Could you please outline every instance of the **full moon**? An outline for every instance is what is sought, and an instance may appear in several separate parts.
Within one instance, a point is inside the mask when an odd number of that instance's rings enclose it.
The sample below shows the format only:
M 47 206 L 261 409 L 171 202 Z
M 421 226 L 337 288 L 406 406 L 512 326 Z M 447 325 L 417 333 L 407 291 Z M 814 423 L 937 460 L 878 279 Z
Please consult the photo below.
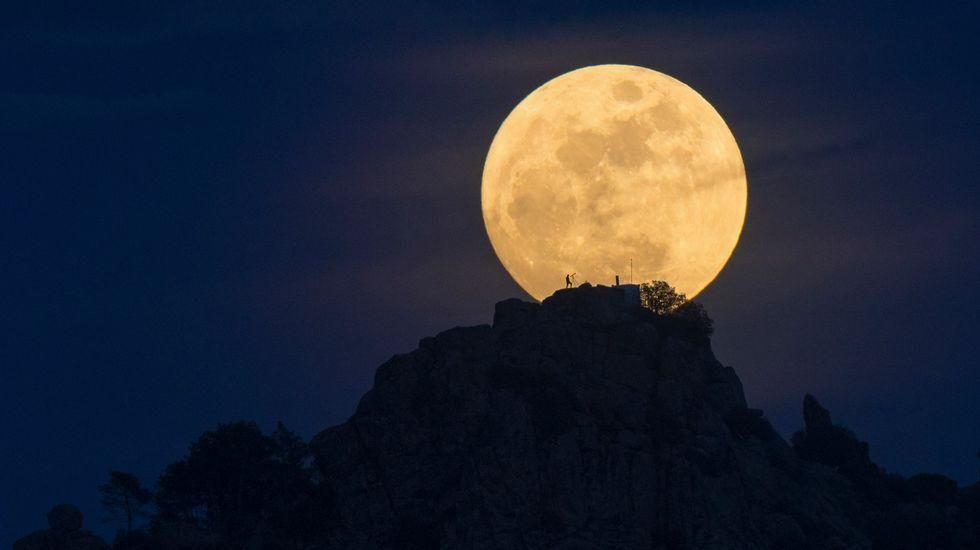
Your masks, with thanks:
M 509 113 L 494 138 L 487 157 L 482 178 L 482 210 L 487 232 L 499 259 L 518 284 L 538 301 L 565 286 L 565 274 L 575 274 L 576 283 L 612 284 L 618 274 L 622 283 L 664 280 L 692 299 L 719 274 L 737 244 L 746 212 L 747 186 L 743 162 L 732 132 L 714 108 L 692 88 L 663 73 L 637 66 L 602 65 L 582 68 L 554 78 L 532 92 Z

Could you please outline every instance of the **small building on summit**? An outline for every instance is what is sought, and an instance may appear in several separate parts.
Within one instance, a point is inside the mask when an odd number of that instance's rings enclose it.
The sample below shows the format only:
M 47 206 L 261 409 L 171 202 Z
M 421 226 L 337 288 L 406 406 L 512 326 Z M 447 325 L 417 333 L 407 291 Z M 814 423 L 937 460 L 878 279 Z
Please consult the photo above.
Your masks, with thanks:
M 641 305 L 640 298 L 640 289 L 638 284 L 620 284 L 615 287 L 621 289 L 623 293 L 624 303 L 628 305 L 633 305 L 637 306 Z

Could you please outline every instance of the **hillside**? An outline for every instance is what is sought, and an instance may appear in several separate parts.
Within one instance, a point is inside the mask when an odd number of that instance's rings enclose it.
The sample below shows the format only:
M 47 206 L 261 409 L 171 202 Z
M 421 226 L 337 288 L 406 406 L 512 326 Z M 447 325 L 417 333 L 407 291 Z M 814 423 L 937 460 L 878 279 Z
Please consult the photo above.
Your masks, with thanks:
M 345 548 L 719 548 L 869 548 L 898 496 L 887 493 L 889 484 L 902 487 L 907 481 L 885 475 L 868 458 L 867 446 L 832 425 L 829 413 L 807 396 L 807 433 L 798 434 L 799 452 L 780 437 L 758 411 L 747 407 L 738 375 L 715 358 L 708 337 L 689 323 L 625 304 L 618 288 L 583 287 L 557 293 L 539 305 L 511 299 L 497 304 L 492 325 L 452 329 L 421 341 L 417 350 L 393 358 L 378 369 L 375 382 L 349 421 L 321 433 L 310 443 L 324 478 L 330 481 L 338 509 L 332 545 Z M 974 534 L 961 524 L 965 512 L 945 506 L 937 513 L 951 537 L 967 540 Z M 908 509 L 912 530 L 920 510 Z M 956 497 L 955 483 L 948 502 L 928 506 L 952 505 Z M 947 479 L 934 475 L 940 493 Z

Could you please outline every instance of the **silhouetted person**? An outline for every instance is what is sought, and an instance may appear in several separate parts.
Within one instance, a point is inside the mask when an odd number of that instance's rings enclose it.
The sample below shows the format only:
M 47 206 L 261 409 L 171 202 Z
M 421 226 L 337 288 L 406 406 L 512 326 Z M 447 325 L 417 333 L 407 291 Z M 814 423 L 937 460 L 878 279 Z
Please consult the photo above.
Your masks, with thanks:
M 566 274 L 565 279 L 566 285 L 565 289 L 573 287 L 572 286 L 571 274 Z

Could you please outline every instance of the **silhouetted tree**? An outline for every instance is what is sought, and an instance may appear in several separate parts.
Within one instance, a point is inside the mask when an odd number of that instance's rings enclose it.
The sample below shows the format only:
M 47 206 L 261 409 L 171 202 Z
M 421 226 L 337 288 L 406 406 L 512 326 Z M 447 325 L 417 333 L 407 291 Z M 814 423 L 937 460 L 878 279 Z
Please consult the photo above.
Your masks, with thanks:
M 13 542 L 12 550 L 108 550 L 108 546 L 103 539 L 83 527 L 83 515 L 78 508 L 71 504 L 63 503 L 51 508 L 47 515 L 49 528 L 33 532 Z
M 244 545 L 247 535 L 260 520 L 262 504 L 267 492 L 264 470 L 268 468 L 273 455 L 273 442 L 263 434 L 253 421 L 219 425 L 216 430 L 204 433 L 191 447 L 187 457 L 167 467 L 160 479 L 157 502 L 161 519 L 185 522 L 222 536 L 227 542 L 237 546 Z
M 308 448 L 302 440 L 280 424 L 270 436 L 264 435 L 253 421 L 218 425 L 216 430 L 204 433 L 191 447 L 185 458 L 167 467 L 160 479 L 157 500 L 158 515 L 155 521 L 159 531 L 193 532 L 196 538 L 218 548 L 240 548 L 254 545 L 279 548 L 299 548 L 318 534 L 323 522 L 321 513 L 326 501 L 315 481 Z
M 685 295 L 677 292 L 673 287 L 666 282 L 657 280 L 647 283 L 640 284 L 640 295 L 641 305 L 653 311 L 659 315 L 667 315 L 671 313 L 683 304 L 687 303 L 687 299 Z
M 101 503 L 111 518 L 118 520 L 125 520 L 126 536 L 130 535 L 133 530 L 134 520 L 146 514 L 146 508 L 153 498 L 153 494 L 150 490 L 143 487 L 137 477 L 128 473 L 116 471 L 111 471 L 107 483 L 100 485 Z
M 640 284 L 640 295 L 641 305 L 662 316 L 681 321 L 679 328 L 701 337 L 710 336 L 713 332 L 713 322 L 701 304 L 688 300 L 684 294 L 678 292 L 664 280 Z

